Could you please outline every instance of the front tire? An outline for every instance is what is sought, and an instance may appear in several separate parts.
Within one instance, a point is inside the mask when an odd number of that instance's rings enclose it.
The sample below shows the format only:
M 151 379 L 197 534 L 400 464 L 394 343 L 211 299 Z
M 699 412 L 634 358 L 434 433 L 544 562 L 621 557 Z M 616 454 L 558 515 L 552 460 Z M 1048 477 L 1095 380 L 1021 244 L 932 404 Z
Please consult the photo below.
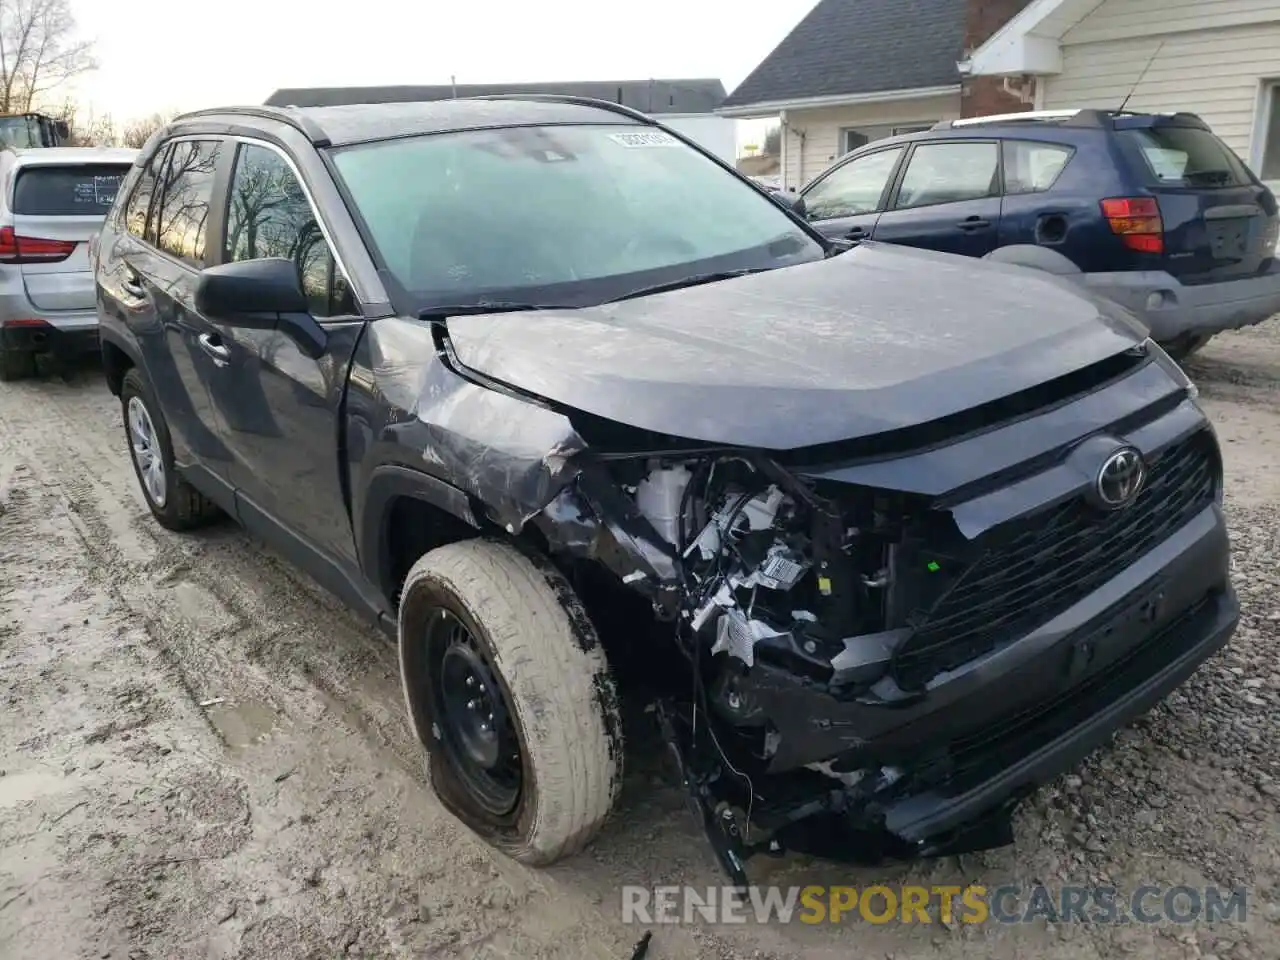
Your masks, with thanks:
M 399 616 L 399 650 L 405 699 L 414 732 L 426 750 L 429 782 L 446 809 L 487 842 L 526 865 L 547 865 L 580 851 L 596 835 L 612 807 L 621 784 L 623 749 L 616 693 L 599 640 L 570 584 L 554 567 L 503 542 L 473 539 L 426 553 L 412 568 L 404 584 Z
M 120 396 L 126 436 L 131 458 L 144 498 L 154 517 L 165 528 L 176 531 L 190 530 L 207 524 L 218 517 L 220 512 L 215 505 L 179 476 L 175 468 L 171 438 L 165 421 L 144 379 L 137 368 L 130 368 L 124 376 Z

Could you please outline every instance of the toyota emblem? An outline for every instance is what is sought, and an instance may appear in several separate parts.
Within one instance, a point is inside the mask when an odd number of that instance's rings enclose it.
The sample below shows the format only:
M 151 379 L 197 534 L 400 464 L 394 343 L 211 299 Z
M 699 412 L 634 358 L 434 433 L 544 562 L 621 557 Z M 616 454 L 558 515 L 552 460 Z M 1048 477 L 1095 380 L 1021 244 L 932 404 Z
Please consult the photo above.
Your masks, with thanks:
M 1142 490 L 1146 475 L 1146 468 L 1140 451 L 1130 445 L 1114 451 L 1105 461 L 1098 472 L 1095 485 L 1095 492 L 1102 507 L 1112 510 L 1119 509 L 1132 503 Z

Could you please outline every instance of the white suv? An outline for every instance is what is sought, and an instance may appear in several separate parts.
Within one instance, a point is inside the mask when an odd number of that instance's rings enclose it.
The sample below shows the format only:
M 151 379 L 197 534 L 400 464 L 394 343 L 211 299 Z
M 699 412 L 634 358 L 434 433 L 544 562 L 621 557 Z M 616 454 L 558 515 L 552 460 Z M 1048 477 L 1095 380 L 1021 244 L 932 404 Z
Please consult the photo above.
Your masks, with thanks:
M 97 350 L 97 321 L 88 248 L 137 154 L 133 149 L 41 148 L 0 151 L 0 380 L 13 380 L 34 374 L 38 352 L 75 353 Z

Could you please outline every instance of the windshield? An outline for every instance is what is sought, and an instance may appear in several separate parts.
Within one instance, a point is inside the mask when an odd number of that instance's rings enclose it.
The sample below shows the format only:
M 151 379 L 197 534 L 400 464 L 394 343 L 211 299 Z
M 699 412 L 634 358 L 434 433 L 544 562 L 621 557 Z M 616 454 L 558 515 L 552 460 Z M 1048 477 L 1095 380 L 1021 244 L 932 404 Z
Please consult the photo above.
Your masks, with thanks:
M 333 160 L 384 264 L 419 310 L 438 304 L 463 304 L 491 298 L 576 305 L 604 301 L 649 286 L 714 273 L 771 268 L 823 258 L 825 249 L 770 200 L 664 131 L 632 125 L 523 127 L 429 135 L 350 147 L 334 152 Z
M 37 125 L 25 116 L 0 118 L 0 144 L 16 149 L 25 149 L 41 146 Z

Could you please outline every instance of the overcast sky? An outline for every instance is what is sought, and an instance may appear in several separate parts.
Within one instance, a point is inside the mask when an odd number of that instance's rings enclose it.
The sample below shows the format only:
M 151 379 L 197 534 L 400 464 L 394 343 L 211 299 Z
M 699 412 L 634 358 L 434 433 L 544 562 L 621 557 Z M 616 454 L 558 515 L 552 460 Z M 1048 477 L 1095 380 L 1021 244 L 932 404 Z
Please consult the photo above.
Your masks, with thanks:
M 195 5 L 178 0 L 70 0 L 82 34 L 95 40 L 99 70 L 78 81 L 78 99 L 98 113 L 110 113 L 118 123 L 159 111 L 261 101 L 279 86 L 300 86 L 438 83 L 493 82 L 719 77 L 730 91 L 812 7 L 817 0 L 772 0 L 767 5 L 731 0 L 650 0 L 640 5 L 613 5 L 595 0 L 360 0 L 351 4 L 328 0 L 223 0 Z

